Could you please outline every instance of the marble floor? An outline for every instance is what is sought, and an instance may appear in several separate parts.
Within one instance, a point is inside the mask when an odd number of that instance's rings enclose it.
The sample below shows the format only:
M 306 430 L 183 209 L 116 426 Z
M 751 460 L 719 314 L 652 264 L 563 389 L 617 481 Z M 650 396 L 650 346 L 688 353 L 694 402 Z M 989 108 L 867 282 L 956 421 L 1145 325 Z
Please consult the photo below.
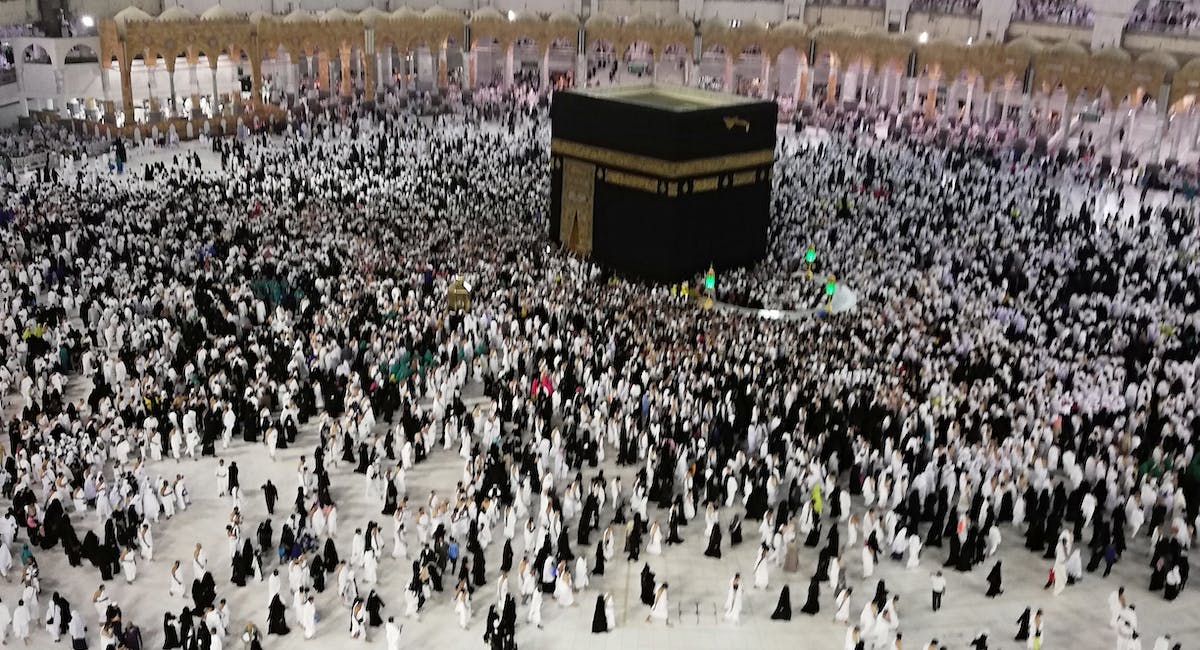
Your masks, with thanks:
M 543 630 L 519 624 L 517 640 L 522 649 L 555 650 L 707 648 L 771 650 L 788 648 L 841 649 L 846 628 L 832 620 L 834 595 L 826 588 L 822 590 L 822 612 L 812 617 L 799 613 L 816 560 L 816 549 L 803 549 L 798 574 L 773 569 L 767 591 L 748 590 L 741 624 L 725 623 L 720 617 L 729 580 L 738 571 L 749 578 L 755 556 L 756 525 L 747 523 L 743 545 L 726 549 L 722 560 L 703 557 L 702 519 L 684 529 L 685 543 L 658 556 L 642 555 L 661 580 L 671 583 L 671 627 L 646 623 L 647 608 L 638 602 L 638 564 L 627 564 L 619 554 L 568 609 L 546 599 Z M 1200 647 L 1200 589 L 1188 589 L 1173 604 L 1148 591 L 1148 544 L 1144 537 L 1131 541 L 1130 549 L 1107 580 L 1091 574 L 1057 598 L 1042 588 L 1051 562 L 1024 550 L 1019 532 L 1005 526 L 998 558 L 1003 560 L 1005 593 L 995 600 L 984 598 L 986 572 L 992 560 L 972 573 L 947 572 L 948 592 L 942 612 L 932 613 L 929 600 L 929 576 L 946 557 L 946 549 L 927 549 L 919 569 L 910 570 L 885 558 L 873 578 L 863 581 L 858 550 L 845 554 L 853 587 L 852 622 L 881 579 L 900 597 L 900 626 L 905 648 L 919 648 L 935 637 L 951 648 L 966 648 L 970 639 L 983 630 L 991 631 L 992 648 L 1014 648 L 1015 620 L 1026 605 L 1045 610 L 1045 648 L 1086 650 L 1116 647 L 1116 636 L 1108 626 L 1107 595 L 1123 584 L 1138 612 L 1145 649 L 1160 635 L 1168 632 L 1186 648 Z M 178 611 L 189 602 L 168 596 L 169 569 L 174 559 L 188 565 L 194 543 L 207 548 L 220 598 L 228 599 L 233 621 L 227 644 L 241 644 L 235 635 L 248 621 L 266 629 L 267 583 L 232 586 L 223 526 L 234 503 L 217 495 L 214 458 L 196 460 L 151 462 L 150 475 L 186 475 L 193 497 L 192 507 L 155 527 L 155 559 L 140 566 L 135 583 L 113 580 L 106 586 L 129 620 L 142 627 L 146 648 L 161 648 L 163 612 Z M 279 487 L 282 502 L 275 518 L 275 532 L 296 488 L 295 469 L 301 455 L 311 456 L 316 435 L 310 422 L 293 446 L 271 461 L 262 446 L 236 442 L 220 456 L 239 465 L 244 493 L 242 509 L 249 535 L 267 514 L 259 487 L 269 478 Z M 481 648 L 486 608 L 495 601 L 495 579 L 503 540 L 497 530 L 497 541 L 488 548 L 489 584 L 475 593 L 473 618 L 467 630 L 459 629 L 447 593 L 434 595 L 419 620 L 404 620 L 402 648 Z M 365 479 L 346 465 L 331 469 L 332 491 L 340 511 L 339 552 L 347 556 L 353 531 L 371 520 L 382 522 L 390 549 L 390 527 L 379 512 L 383 499 L 366 495 Z M 60 549 L 36 553 L 42 570 L 44 602 L 51 592 L 62 592 L 90 622 L 92 648 L 98 645 L 90 596 L 101 582 L 99 572 L 89 567 L 71 569 Z M 296 626 L 288 636 L 268 636 L 263 646 L 272 650 L 349 643 L 348 616 L 331 588 L 317 598 L 320 620 L 317 639 L 307 643 Z M 407 475 L 410 502 L 422 502 L 432 489 L 449 495 L 463 472 L 457 450 L 439 451 Z M 410 577 L 411 562 L 384 558 L 376 588 L 399 621 L 403 608 L 402 588 Z M 604 636 L 589 633 L 596 594 L 612 592 L 616 606 L 617 630 Z M 791 585 L 794 619 L 788 623 L 768 620 L 782 585 Z M 80 535 L 100 527 L 94 512 L 72 515 Z M 0 582 L 0 600 L 13 607 L 19 595 L 19 584 Z M 39 626 L 31 639 L 30 648 L 57 647 Z M 383 630 L 373 629 L 365 646 L 384 647 Z M 518 560 L 524 549 L 520 533 L 513 543 Z M 82 397 L 87 388 L 75 383 L 70 394 Z M 630 473 L 607 465 L 605 475 Z M 665 512 L 653 508 L 652 515 L 665 523 Z

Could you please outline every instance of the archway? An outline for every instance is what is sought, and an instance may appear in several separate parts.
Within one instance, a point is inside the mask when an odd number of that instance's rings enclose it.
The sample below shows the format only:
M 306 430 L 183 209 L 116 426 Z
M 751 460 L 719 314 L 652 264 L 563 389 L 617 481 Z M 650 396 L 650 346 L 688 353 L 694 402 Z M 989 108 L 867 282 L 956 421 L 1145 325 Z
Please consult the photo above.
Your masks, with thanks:
M 22 51 L 22 61 L 26 64 L 42 64 L 49 65 L 53 63 L 48 52 L 43 48 L 35 43 L 31 43 Z
M 575 47 L 571 40 L 562 36 L 551 41 L 545 62 L 548 68 L 548 78 L 553 89 L 561 89 L 573 87 L 575 83 Z
M 591 86 L 606 85 L 615 83 L 618 70 L 618 63 L 614 44 L 610 41 L 597 39 L 587 49 L 586 60 L 588 69 L 587 74 L 586 85 Z
M 763 59 L 764 55 L 760 47 L 754 43 L 744 47 L 733 63 L 732 91 L 738 95 L 759 97 L 763 95 L 763 87 L 769 85 L 769 79 L 763 77 Z
M 698 85 L 702 88 L 721 91 L 726 90 L 727 76 L 730 72 L 725 48 L 717 43 L 704 48 L 700 59 Z
M 98 55 L 92 48 L 85 44 L 80 43 L 74 46 L 65 54 L 64 64 L 93 63 L 97 63 L 99 59 Z

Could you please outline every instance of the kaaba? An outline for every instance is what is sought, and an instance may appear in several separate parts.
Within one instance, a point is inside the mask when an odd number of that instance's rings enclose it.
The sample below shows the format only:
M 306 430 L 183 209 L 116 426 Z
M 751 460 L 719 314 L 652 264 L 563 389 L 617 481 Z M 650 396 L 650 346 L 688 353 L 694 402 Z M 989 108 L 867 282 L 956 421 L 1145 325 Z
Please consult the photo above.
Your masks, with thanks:
M 684 87 L 654 84 L 556 92 L 551 109 L 551 238 L 573 252 L 589 258 L 617 274 L 657 282 L 672 282 L 691 277 L 712 265 L 718 270 L 754 264 L 766 254 L 777 116 L 776 103 Z

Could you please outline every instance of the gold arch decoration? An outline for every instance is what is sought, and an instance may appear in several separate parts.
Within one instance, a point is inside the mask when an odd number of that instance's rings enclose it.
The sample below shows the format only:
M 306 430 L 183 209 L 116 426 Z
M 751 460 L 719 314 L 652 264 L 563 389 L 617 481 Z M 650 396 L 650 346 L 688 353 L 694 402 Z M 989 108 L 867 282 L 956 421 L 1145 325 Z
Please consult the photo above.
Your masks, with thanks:
M 1084 91 L 1097 98 L 1107 91 L 1113 103 L 1156 91 L 1167 82 L 1172 106 L 1188 95 L 1200 95 L 1200 58 L 1181 67 L 1172 55 L 1155 51 L 1136 57 L 1118 48 L 1092 52 L 1072 41 L 1048 45 L 1027 36 L 1005 43 L 966 44 L 942 40 L 918 46 L 908 35 L 830 27 L 809 28 L 794 19 L 772 26 L 748 21 L 732 28 L 729 23 L 711 19 L 698 26 L 684 17 L 640 14 L 622 22 L 609 15 L 593 14 L 582 26 L 588 42 L 605 41 L 622 54 L 635 42 L 645 42 L 658 57 L 670 46 L 681 47 L 695 57 L 697 30 L 703 50 L 718 48 L 733 59 L 752 47 L 773 60 L 790 47 L 810 67 L 809 51 L 831 56 L 839 68 L 858 63 L 877 71 L 891 64 L 903 69 L 914 52 L 919 66 L 949 81 L 963 75 L 992 84 L 1014 84 L 1032 69 L 1035 88 L 1050 93 L 1061 85 L 1072 98 Z M 123 101 L 132 107 L 132 91 L 128 88 L 132 63 L 140 57 L 148 67 L 156 67 L 160 58 L 167 71 L 174 72 L 179 57 L 194 66 L 204 54 L 212 67 L 222 54 L 239 61 L 243 53 L 249 61 L 256 104 L 263 61 L 283 49 L 293 60 L 306 56 L 332 56 L 349 51 L 380 52 L 389 47 L 407 51 L 422 46 L 437 49 L 462 36 L 469 25 L 472 45 L 482 38 L 496 38 L 505 48 L 521 37 L 535 40 L 544 54 L 554 42 L 567 42 L 577 47 L 581 24 L 575 14 L 558 12 L 546 17 L 524 11 L 511 19 L 488 7 L 469 15 L 437 6 L 421 12 L 405 7 L 389 13 L 370 8 L 355 15 L 337 8 L 320 15 L 298 10 L 281 17 L 257 12 L 246 17 L 216 6 L 198 16 L 180 8 L 169 9 L 156 18 L 133 6 L 99 24 L 99 66 L 107 69 L 116 61 L 121 72 Z
M 1200 58 L 1195 58 L 1184 65 L 1174 73 L 1171 85 L 1171 92 L 1169 96 L 1169 104 L 1173 107 L 1186 97 L 1200 97 Z

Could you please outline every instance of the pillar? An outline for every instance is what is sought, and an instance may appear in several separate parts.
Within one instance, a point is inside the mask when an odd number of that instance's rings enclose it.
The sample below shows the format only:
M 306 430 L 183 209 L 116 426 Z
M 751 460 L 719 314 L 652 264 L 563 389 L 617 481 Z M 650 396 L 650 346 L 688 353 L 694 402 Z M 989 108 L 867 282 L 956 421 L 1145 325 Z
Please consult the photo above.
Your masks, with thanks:
M 172 64 L 167 66 L 168 82 L 170 95 L 168 104 L 171 116 L 173 117 L 178 114 L 178 108 L 176 104 L 176 96 L 177 98 L 175 80 L 175 66 L 173 62 Z
M 868 100 L 868 89 L 870 68 L 864 64 L 860 64 L 860 77 L 859 84 L 860 86 L 858 94 L 860 104 L 866 104 Z
M 317 72 L 317 81 L 318 85 L 321 90 L 329 92 L 333 94 L 332 90 L 329 86 L 329 64 L 326 53 L 322 51 L 319 51 L 314 54 L 315 65 Z
M 152 114 L 158 111 L 158 93 L 159 91 L 157 83 L 157 61 L 151 60 L 146 62 L 148 90 L 149 110 Z M 151 116 L 147 116 L 148 122 Z
M 983 80 L 984 96 L 984 123 L 989 124 L 991 123 L 994 104 L 994 89 L 989 89 L 987 79 Z
M 1001 103 L 1000 107 L 1001 111 L 1001 121 L 1002 123 L 1007 120 L 1008 112 L 1007 114 L 1008 102 L 1011 91 L 1015 82 L 1011 77 L 1005 78 L 1004 91 L 1001 97 Z
M 761 65 L 760 82 L 760 97 L 764 99 L 769 99 L 772 95 L 770 86 L 771 60 L 766 52 L 760 52 Z
M 382 66 L 380 74 L 380 78 L 386 88 L 391 89 L 395 88 L 394 62 L 395 50 L 394 46 L 387 45 L 382 54 Z
M 344 96 L 349 96 L 352 94 L 351 77 L 351 63 L 352 50 L 349 46 L 341 48 L 339 53 L 340 75 L 341 76 L 338 93 Z
M 402 70 L 398 82 L 398 87 L 402 95 L 403 94 L 407 94 L 407 87 L 408 75 L 407 64 L 408 50 L 406 49 L 399 52 L 402 62 Z
M 725 64 L 723 74 L 723 90 L 726 92 L 735 92 L 736 89 L 733 88 L 733 56 L 727 52 L 725 54 Z
M 504 82 L 506 87 L 511 87 L 514 82 L 514 44 L 510 42 L 506 45 L 505 52 Z
M 837 100 L 838 72 L 837 66 L 832 63 L 831 61 L 826 92 L 826 103 L 831 104 L 836 104 Z
M 259 52 L 255 51 L 250 53 L 251 61 L 251 105 L 257 109 L 264 103 L 263 94 L 262 58 Z
M 925 114 L 928 119 L 934 119 L 936 112 L 936 107 L 937 93 L 939 82 L 938 76 L 929 75 L 929 86 L 926 93 L 924 110 Z
M 543 90 L 549 90 L 550 86 L 549 66 L 550 60 L 550 47 L 548 43 L 543 50 L 542 57 L 540 74 L 541 78 L 541 86 Z M 655 74 L 657 77 L 657 65 L 655 68 Z
M 967 93 L 964 104 L 964 123 L 969 124 L 972 122 L 972 108 L 975 89 L 977 78 L 973 75 L 967 75 L 967 85 L 968 83 Z
M 220 98 L 218 88 L 218 81 L 216 56 L 212 56 L 210 60 L 212 91 L 212 97 L 210 101 L 211 111 L 212 116 L 215 117 L 221 113 L 220 108 Z
M 794 91 L 793 95 L 797 108 L 800 103 L 807 99 L 807 82 L 808 70 L 806 66 L 802 67 L 798 60 L 797 66 Z
M 1170 130 L 1171 140 L 1168 156 L 1168 160 L 1173 160 L 1178 158 L 1180 143 L 1183 136 L 1183 132 L 1187 126 L 1185 117 L 1181 116 L 1175 116 L 1179 119 L 1172 120 L 1175 124 L 1175 128 Z
M 587 80 L 587 67 L 586 54 L 580 52 L 576 54 L 574 81 L 575 87 L 582 87 L 586 86 Z M 684 82 L 686 86 L 686 78 Z
M 1061 126 L 1059 132 L 1063 140 L 1062 144 L 1066 144 L 1066 139 L 1069 134 L 1070 126 L 1073 116 L 1075 101 L 1073 94 L 1069 94 L 1067 100 L 1061 119 Z
M 447 88 L 448 84 L 448 69 L 447 50 L 445 42 L 439 45 L 437 52 L 437 84 L 438 88 L 443 89 Z
M 380 56 L 379 52 L 369 52 L 363 51 L 363 58 L 364 101 L 374 101 L 376 93 L 376 80 L 379 69 Z
M 100 69 L 100 78 L 103 98 L 102 121 L 107 121 L 111 118 L 116 118 L 113 114 L 113 108 L 111 98 L 111 92 L 110 81 L 108 76 L 109 66 L 102 66 Z

